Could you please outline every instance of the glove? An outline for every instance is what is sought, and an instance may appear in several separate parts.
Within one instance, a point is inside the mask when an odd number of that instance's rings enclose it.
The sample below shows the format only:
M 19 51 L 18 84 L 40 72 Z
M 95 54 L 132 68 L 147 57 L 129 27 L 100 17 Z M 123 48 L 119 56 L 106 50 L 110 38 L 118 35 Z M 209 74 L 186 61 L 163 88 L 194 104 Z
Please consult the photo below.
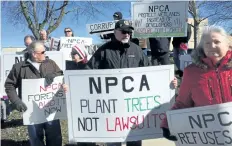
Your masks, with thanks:
M 56 76 L 55 74 L 47 74 L 45 77 L 45 79 L 48 85 L 50 85 L 53 81 Z
M 167 139 L 173 141 L 177 141 L 177 140 L 176 136 L 172 135 L 170 135 L 170 133 L 169 129 L 165 128 L 162 128 L 163 132 L 163 136 Z
M 18 100 L 14 102 L 12 106 L 14 107 L 12 108 L 14 108 L 20 112 L 25 112 L 27 110 L 27 106 L 21 101 L 23 100 L 18 99 Z

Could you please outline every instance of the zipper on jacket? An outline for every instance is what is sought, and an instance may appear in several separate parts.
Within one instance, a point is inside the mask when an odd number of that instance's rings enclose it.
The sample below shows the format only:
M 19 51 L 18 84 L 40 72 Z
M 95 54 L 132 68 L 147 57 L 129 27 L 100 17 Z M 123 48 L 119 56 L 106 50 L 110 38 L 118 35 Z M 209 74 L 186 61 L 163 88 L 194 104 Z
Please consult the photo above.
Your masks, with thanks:
M 230 87 L 230 94 L 232 97 L 232 83 L 230 75 L 228 78 L 229 82 L 229 87 L 230 85 L 229 89 Z
M 222 100 L 222 103 L 226 102 L 225 101 L 223 94 L 222 90 L 223 92 L 222 88 L 223 89 L 221 85 L 222 85 L 220 75 L 218 69 L 219 68 L 216 68 L 216 72 L 219 82 L 220 91 Z
M 208 80 L 208 85 L 209 89 L 212 99 L 214 99 L 214 94 L 212 89 L 212 85 L 211 87 L 210 82 L 211 78 L 209 79 Z

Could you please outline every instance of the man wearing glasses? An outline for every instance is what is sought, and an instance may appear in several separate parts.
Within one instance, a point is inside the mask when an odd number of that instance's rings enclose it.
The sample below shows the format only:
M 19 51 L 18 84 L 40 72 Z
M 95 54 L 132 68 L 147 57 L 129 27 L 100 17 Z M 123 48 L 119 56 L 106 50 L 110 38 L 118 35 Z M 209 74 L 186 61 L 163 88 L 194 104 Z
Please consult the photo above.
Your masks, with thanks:
M 21 99 L 22 89 L 22 79 L 32 79 L 45 78 L 48 84 L 52 83 L 54 78 L 57 76 L 63 75 L 62 71 L 53 60 L 47 59 L 45 57 L 45 48 L 43 43 L 38 41 L 34 41 L 29 45 L 25 54 L 25 61 L 20 62 L 16 64 L 14 64 L 5 82 L 5 89 L 6 93 L 12 104 L 15 109 L 21 112 L 27 111 L 27 106 L 23 103 Z M 28 132 L 31 146 L 45 146 L 43 145 L 52 146 L 62 146 L 62 138 L 60 124 L 59 120 L 52 121 L 39 124 L 33 125 L 28 125 Z M 46 137 L 46 144 L 44 144 L 44 134 Z M 19 90 L 18 95 L 16 91 L 17 87 Z M 63 85 L 64 91 L 66 91 L 65 87 Z
M 131 68 L 138 67 L 149 66 L 149 62 L 147 56 L 145 56 L 141 48 L 137 45 L 130 41 L 130 35 L 132 34 L 132 30 L 134 30 L 134 29 L 129 23 L 129 21 L 123 19 L 118 21 L 115 25 L 114 36 L 115 34 L 115 40 L 111 40 L 111 41 L 104 44 L 98 49 L 88 63 L 87 63 L 89 68 L 94 69 L 106 69 L 127 68 Z

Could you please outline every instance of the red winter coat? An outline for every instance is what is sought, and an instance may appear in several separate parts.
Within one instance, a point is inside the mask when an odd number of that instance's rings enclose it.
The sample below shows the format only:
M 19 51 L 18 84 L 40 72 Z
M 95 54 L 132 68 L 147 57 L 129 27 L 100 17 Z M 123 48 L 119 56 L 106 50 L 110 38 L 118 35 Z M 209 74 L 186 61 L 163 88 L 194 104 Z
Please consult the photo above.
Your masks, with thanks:
M 202 106 L 218 104 L 232 101 L 232 51 L 228 51 L 226 55 L 222 60 L 219 66 L 215 67 L 210 60 L 211 59 L 205 58 L 202 60 L 203 64 L 207 65 L 208 69 L 204 69 L 199 67 L 194 64 L 192 64 L 185 68 L 184 73 L 183 80 L 180 87 L 179 95 L 176 99 L 176 101 L 172 108 L 171 107 L 172 110 L 179 109 Z M 168 125 L 166 117 L 162 122 L 161 124 L 161 128 L 163 127 L 168 128 Z

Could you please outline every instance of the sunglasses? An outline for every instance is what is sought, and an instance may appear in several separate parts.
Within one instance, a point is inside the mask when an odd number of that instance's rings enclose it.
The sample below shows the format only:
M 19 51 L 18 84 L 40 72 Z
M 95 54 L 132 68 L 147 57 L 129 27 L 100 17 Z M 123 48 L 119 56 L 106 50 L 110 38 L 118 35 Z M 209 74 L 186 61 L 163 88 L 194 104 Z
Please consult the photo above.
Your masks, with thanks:
M 128 31 L 121 31 L 122 34 L 132 34 L 132 32 Z
M 43 52 L 34 52 L 37 54 L 45 54 L 46 51 L 41 51 Z
M 73 32 L 70 30 L 66 31 L 65 32 L 65 33 L 69 32 Z

